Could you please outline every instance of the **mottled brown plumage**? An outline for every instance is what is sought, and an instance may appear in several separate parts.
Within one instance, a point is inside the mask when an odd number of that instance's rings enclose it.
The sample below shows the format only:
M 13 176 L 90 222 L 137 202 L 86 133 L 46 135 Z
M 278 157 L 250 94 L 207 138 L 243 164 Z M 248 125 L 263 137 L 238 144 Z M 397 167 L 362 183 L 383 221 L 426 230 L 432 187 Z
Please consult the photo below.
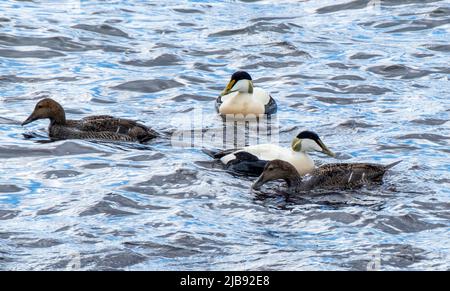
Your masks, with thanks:
M 137 142 L 145 142 L 157 136 L 156 132 L 150 128 L 133 120 L 118 118 L 112 116 L 106 115 L 89 116 L 79 120 L 67 120 L 65 116 L 65 112 L 62 106 L 52 99 L 47 98 L 38 102 L 33 112 L 21 125 L 27 124 L 39 119 L 50 119 L 49 132 L 50 139 L 80 139 L 99 140 Z
M 280 160 L 273 160 L 266 165 L 263 172 L 255 182 L 251 188 L 258 189 L 264 184 L 270 181 L 281 179 L 286 181 L 290 190 L 298 192 L 308 191 L 314 189 L 342 189 L 355 188 L 374 183 L 380 183 L 386 171 L 400 162 L 398 161 L 388 165 L 384 165 L 369 163 L 346 163 L 328 164 L 317 168 L 310 173 L 302 178 L 290 163 Z

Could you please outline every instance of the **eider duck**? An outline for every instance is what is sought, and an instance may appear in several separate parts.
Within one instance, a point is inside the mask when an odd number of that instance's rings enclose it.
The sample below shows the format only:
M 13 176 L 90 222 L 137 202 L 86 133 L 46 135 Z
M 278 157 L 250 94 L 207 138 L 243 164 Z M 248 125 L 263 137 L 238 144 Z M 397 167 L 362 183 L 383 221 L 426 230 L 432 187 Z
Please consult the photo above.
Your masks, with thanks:
M 248 146 L 240 149 L 226 150 L 211 154 L 212 157 L 220 160 L 227 170 L 240 174 L 252 176 L 259 176 L 262 172 L 268 161 L 278 159 L 283 160 L 292 164 L 300 175 L 304 175 L 314 170 L 315 166 L 314 162 L 307 152 L 315 151 L 324 153 L 334 158 L 335 154 L 327 148 L 316 133 L 309 131 L 301 131 L 293 140 L 290 149 L 281 147 L 273 144 L 261 144 Z
M 258 189 L 267 182 L 280 179 L 284 180 L 287 184 L 289 191 L 294 192 L 300 192 L 309 191 L 315 189 L 349 189 L 382 182 L 382 179 L 386 171 L 402 161 L 397 161 L 388 165 L 384 165 L 369 163 L 343 163 L 329 164 L 318 167 L 310 173 L 303 177 L 299 175 L 294 166 L 287 162 L 278 159 L 269 162 L 265 167 L 263 172 L 253 184 L 252 189 Z
M 231 79 L 224 90 L 216 100 L 216 111 L 222 115 L 233 114 L 233 115 L 240 114 L 245 115 L 252 114 L 256 115 L 267 114 L 267 115 L 276 113 L 277 109 L 277 105 L 274 99 L 270 95 L 269 93 L 262 89 L 254 87 L 250 74 L 244 71 L 236 71 L 231 77 Z
M 99 115 L 86 117 L 80 120 L 70 120 L 66 119 L 65 112 L 62 106 L 57 102 L 50 98 L 45 98 L 37 103 L 32 114 L 22 123 L 22 126 L 39 119 L 50 119 L 49 130 L 49 137 L 52 139 L 78 139 L 101 140 L 115 141 L 136 142 L 145 142 L 157 136 L 156 132 L 150 128 L 135 121 L 127 119 L 117 118 L 107 115 Z

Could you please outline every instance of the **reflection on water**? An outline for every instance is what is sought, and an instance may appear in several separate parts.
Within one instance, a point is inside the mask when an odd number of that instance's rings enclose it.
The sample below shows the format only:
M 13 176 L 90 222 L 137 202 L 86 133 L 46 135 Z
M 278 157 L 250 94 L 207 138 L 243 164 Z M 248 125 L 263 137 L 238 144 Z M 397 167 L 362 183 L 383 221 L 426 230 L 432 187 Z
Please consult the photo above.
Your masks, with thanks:
M 448 1 L 281 1 L 275 5 L 268 1 L 119 1 L 106 5 L 101 1 L 65 1 L 50 5 L 48 0 L 20 1 L 7 0 L 0 3 L 0 168 L 0 269 L 130 269 L 135 270 L 250 269 L 254 270 L 335 269 L 449 269 L 450 188 L 448 79 L 450 6 Z M 345 192 L 321 193 L 302 197 L 287 195 L 276 184 L 263 193 L 250 191 L 252 179 L 227 173 L 203 152 L 202 148 L 229 147 L 220 136 L 224 122 L 214 112 L 215 99 L 236 69 L 249 70 L 255 84 L 271 92 L 279 106 L 272 135 L 282 146 L 289 146 L 291 138 L 304 128 L 316 131 L 341 161 L 403 162 L 388 173 L 383 186 Z M 165 133 L 164 137 L 143 145 L 80 141 L 74 140 L 47 142 L 47 121 L 40 121 L 23 128 L 19 125 L 31 112 L 36 102 L 45 97 L 53 97 L 65 107 L 67 115 L 74 119 L 93 114 L 110 114 L 139 120 Z M 201 146 L 172 145 L 171 133 L 191 133 L 192 129 L 202 133 Z M 317 165 L 337 160 L 314 155 Z M 244 143 L 255 143 L 254 132 L 250 131 Z M 236 130 L 231 145 L 238 146 L 236 138 L 246 137 Z M 199 109 L 203 115 L 199 126 L 194 121 Z

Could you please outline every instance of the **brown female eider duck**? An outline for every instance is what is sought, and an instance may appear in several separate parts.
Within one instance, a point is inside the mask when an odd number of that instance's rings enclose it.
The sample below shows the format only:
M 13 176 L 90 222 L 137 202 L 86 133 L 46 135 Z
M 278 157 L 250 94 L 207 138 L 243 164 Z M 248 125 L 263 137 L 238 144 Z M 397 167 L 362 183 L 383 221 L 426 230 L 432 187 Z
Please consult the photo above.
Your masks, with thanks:
M 266 164 L 263 172 L 254 183 L 252 186 L 253 189 L 258 189 L 267 182 L 280 179 L 286 182 L 290 192 L 300 192 L 309 191 L 315 189 L 347 189 L 354 188 L 381 182 L 386 171 L 402 161 L 397 161 L 388 165 L 384 165 L 369 163 L 343 163 L 329 164 L 321 166 L 302 178 L 291 164 L 285 161 L 279 160 L 273 160 Z
M 259 115 L 264 114 L 275 114 L 277 110 L 277 105 L 274 99 L 270 95 L 269 93 L 262 89 L 254 87 L 250 74 L 244 71 L 237 71 L 231 77 L 231 79 L 224 90 L 216 100 L 216 111 L 222 115 L 233 114 L 233 115 L 240 114 L 245 116 L 249 114 Z
M 135 121 L 127 119 L 117 118 L 107 115 L 88 116 L 80 120 L 70 120 L 66 119 L 65 112 L 62 106 L 57 102 L 50 98 L 45 98 L 37 103 L 33 112 L 22 124 L 22 126 L 39 119 L 50 119 L 49 130 L 49 137 L 52 139 L 80 139 L 99 140 L 114 141 L 137 142 L 145 142 L 159 135 L 150 128 Z

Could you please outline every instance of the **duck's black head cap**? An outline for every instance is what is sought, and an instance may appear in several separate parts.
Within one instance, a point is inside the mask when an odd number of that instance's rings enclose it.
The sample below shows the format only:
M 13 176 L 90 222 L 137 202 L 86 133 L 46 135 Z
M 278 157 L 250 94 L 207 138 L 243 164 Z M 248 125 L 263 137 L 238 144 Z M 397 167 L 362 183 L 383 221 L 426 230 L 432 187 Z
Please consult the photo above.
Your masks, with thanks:
M 244 71 L 238 71 L 232 74 L 231 80 L 235 80 L 237 82 L 241 80 L 252 80 L 250 74 Z
M 310 139 L 316 141 L 320 140 L 319 136 L 315 132 L 309 131 L 301 131 L 297 136 L 298 139 Z

